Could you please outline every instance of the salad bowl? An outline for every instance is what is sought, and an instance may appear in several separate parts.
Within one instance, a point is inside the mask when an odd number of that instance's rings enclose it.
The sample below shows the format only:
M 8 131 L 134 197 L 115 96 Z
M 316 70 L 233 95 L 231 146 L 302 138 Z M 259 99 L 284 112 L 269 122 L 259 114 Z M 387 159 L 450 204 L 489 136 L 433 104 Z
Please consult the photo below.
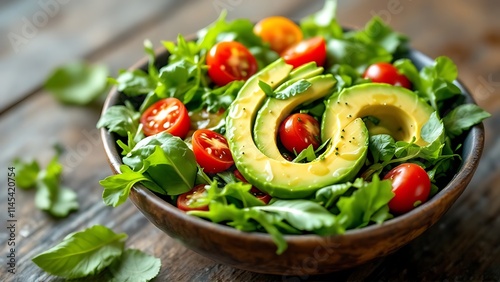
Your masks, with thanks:
M 480 124 L 471 128 L 464 138 L 461 155 L 462 163 L 447 185 L 425 203 L 409 212 L 379 224 L 368 226 L 360 229 L 348 230 L 342 235 L 327 236 L 311 235 L 284 235 L 288 247 L 284 253 L 276 255 L 276 246 L 269 234 L 254 232 L 243 232 L 227 226 L 210 222 L 187 214 L 155 194 L 141 184 L 134 185 L 129 198 L 144 216 L 152 223 L 171 237 L 176 239 L 190 249 L 217 262 L 237 268 L 259 273 L 289 275 L 307 275 L 328 273 L 360 265 L 374 259 L 394 252 L 420 235 L 440 219 L 467 187 L 478 165 L 483 148 L 484 136 L 484 127 Z M 102 127 L 101 135 L 108 160 L 111 168 L 115 174 L 120 172 L 120 167 L 123 163 L 120 154 L 120 149 L 116 144 L 118 136 Z M 409 50 L 408 58 L 419 68 L 432 64 L 433 60 L 416 50 Z M 114 88 L 109 94 L 104 105 L 103 113 L 112 106 L 124 103 L 125 96 Z M 161 66 L 166 64 L 169 56 L 166 50 L 156 52 L 156 65 Z M 470 103 L 474 102 L 468 90 L 460 82 L 454 81 Z M 148 69 L 148 58 L 144 58 L 129 69 Z

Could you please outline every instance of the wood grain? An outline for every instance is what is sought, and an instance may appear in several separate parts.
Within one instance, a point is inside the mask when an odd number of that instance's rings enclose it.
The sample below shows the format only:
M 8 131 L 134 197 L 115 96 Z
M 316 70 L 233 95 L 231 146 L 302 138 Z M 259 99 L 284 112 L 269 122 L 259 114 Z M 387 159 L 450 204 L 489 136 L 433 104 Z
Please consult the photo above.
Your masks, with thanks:
M 214 20 L 219 12 L 213 6 L 214 1 L 147 1 L 147 6 L 135 1 L 87 1 L 83 4 L 70 3 L 61 14 L 53 19 L 21 53 L 15 55 L 5 39 L 0 42 L 0 76 L 2 80 L 0 109 L 10 109 L 0 115 L 0 143 L 2 147 L 0 162 L 5 169 L 14 157 L 37 158 L 44 166 L 52 156 L 51 144 L 59 142 L 68 150 L 62 160 L 65 167 L 63 184 L 78 192 L 80 210 L 63 219 L 54 219 L 33 206 L 34 192 L 18 190 L 16 195 L 18 226 L 18 274 L 12 276 L 5 272 L 7 234 L 0 228 L 0 249 L 1 281 L 62 281 L 46 274 L 31 262 L 32 257 L 60 241 L 67 234 L 95 224 L 102 224 L 129 235 L 126 246 L 140 249 L 161 258 L 162 270 L 156 281 L 274 281 L 391 280 L 402 281 L 439 280 L 500 281 L 500 146 L 498 125 L 500 121 L 500 55 L 498 51 L 500 46 L 500 6 L 498 1 L 485 0 L 473 1 L 399 1 L 399 8 L 391 6 L 396 1 L 342 1 L 339 8 L 339 21 L 347 26 L 360 27 L 374 14 L 385 16 L 393 28 L 410 36 L 414 47 L 433 57 L 444 55 L 450 56 L 458 65 L 461 79 L 472 92 L 479 104 L 494 115 L 485 122 L 486 135 L 485 150 L 481 163 L 470 185 L 456 203 L 438 223 L 411 243 L 392 255 L 353 269 L 322 276 L 287 277 L 256 274 L 217 264 L 187 249 L 148 222 L 130 202 L 114 209 L 104 206 L 98 181 L 111 173 L 106 162 L 101 144 L 94 141 L 95 127 L 100 111 L 99 103 L 87 108 L 61 106 L 44 91 L 36 90 L 51 69 L 64 61 L 79 58 L 108 65 L 113 73 L 129 66 L 143 56 L 142 41 L 149 37 L 157 46 L 162 39 L 175 39 L 176 33 L 190 34 Z M 255 20 L 275 13 L 298 18 L 321 7 L 321 1 L 297 1 L 242 1 L 240 5 L 229 6 L 229 17 L 244 16 Z M 0 22 L 3 40 L 5 32 L 19 29 L 19 18 L 31 15 L 39 9 L 26 1 L 10 1 L 1 3 Z M 6 207 L 6 196 L 1 194 L 0 207 Z M 5 222 L 6 212 L 0 212 L 0 221 Z M 0 182 L 6 184 L 5 173 L 1 173 Z M 240 3 L 235 1 L 220 0 L 224 3 Z M 394 13 L 388 12 L 390 7 L 400 12 Z

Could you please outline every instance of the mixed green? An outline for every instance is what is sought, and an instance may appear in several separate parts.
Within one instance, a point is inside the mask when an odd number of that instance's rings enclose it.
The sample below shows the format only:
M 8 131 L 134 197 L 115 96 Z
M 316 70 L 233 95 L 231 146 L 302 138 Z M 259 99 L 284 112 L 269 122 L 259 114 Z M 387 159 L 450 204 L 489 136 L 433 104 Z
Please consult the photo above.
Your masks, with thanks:
M 170 55 L 165 62 L 157 62 L 151 42 L 145 41 L 145 50 L 149 57 L 147 70 L 122 71 L 113 82 L 122 94 L 124 103 L 109 107 L 97 124 L 115 134 L 122 153 L 121 173 L 102 180 L 104 203 L 116 207 L 126 201 L 133 185 L 140 183 L 161 197 L 189 214 L 246 231 L 266 232 L 271 235 L 281 253 L 287 249 L 283 234 L 308 234 L 332 235 L 388 220 L 425 202 L 449 182 L 461 164 L 461 143 L 468 130 L 490 115 L 476 105 L 465 103 L 465 96 L 456 84 L 457 68 L 448 57 L 439 57 L 431 64 L 419 70 L 409 58 L 408 40 L 375 17 L 361 30 L 346 31 L 336 21 L 336 1 L 327 0 L 322 10 L 295 23 L 283 17 L 269 17 L 255 24 L 246 19 L 227 21 L 224 12 L 217 21 L 199 32 L 197 41 L 188 41 L 180 34 L 175 42 L 162 42 Z

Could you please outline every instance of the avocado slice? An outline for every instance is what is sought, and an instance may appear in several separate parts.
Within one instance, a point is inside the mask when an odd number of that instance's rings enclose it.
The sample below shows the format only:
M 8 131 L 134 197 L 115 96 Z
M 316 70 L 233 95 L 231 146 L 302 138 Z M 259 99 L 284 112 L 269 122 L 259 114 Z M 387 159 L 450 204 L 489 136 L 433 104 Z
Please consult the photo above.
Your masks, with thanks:
M 226 121 L 226 136 L 237 168 L 248 181 L 258 188 L 274 197 L 283 198 L 302 198 L 310 195 L 320 188 L 337 182 L 351 180 L 357 173 L 363 164 L 366 157 L 368 145 L 368 131 L 361 119 L 356 119 L 346 125 L 341 135 L 332 137 L 330 142 L 324 153 L 314 161 L 307 163 L 294 163 L 284 160 L 281 155 L 277 158 L 267 157 L 256 145 L 252 137 L 252 131 L 255 116 L 266 98 L 265 94 L 258 85 L 260 79 L 275 88 L 289 77 L 291 66 L 280 59 L 249 79 L 243 87 L 229 109 Z M 323 82 L 319 87 L 310 86 L 317 91 L 332 88 L 332 83 Z M 277 121 L 273 121 L 271 128 L 261 129 L 270 131 L 276 137 Z M 284 111 L 281 107 L 286 106 L 287 103 L 276 103 L 276 111 L 280 112 Z M 322 118 L 327 119 L 336 118 L 333 113 L 329 113 Z M 292 98 L 282 101 L 294 101 L 294 98 L 303 95 L 298 95 Z M 272 142 L 276 147 L 276 138 L 272 137 Z M 322 79 L 333 80 L 325 75 Z M 325 134 L 325 140 L 331 138 Z M 263 123 L 259 126 L 267 126 Z
M 273 98 L 267 98 L 257 115 L 254 128 L 254 140 L 258 148 L 268 157 L 279 160 L 285 160 L 278 149 L 276 138 L 279 127 L 281 123 L 294 109 L 300 105 L 320 99 L 332 93 L 333 87 L 337 81 L 329 74 L 327 75 L 321 75 L 306 79 L 313 85 L 304 92 L 285 100 L 281 100 Z M 287 80 L 284 84 L 288 84 Z M 322 140 L 324 143 L 326 140 Z
M 423 126 L 428 120 L 434 109 L 413 92 L 405 88 L 381 83 L 368 83 L 358 85 L 345 89 L 339 94 L 330 98 L 326 104 L 325 115 L 333 116 L 331 118 L 322 120 L 321 133 L 323 138 L 331 136 L 337 136 L 341 134 L 341 129 L 357 118 L 363 118 L 370 134 L 370 135 L 383 134 L 390 134 L 395 140 L 411 142 L 414 137 L 417 145 L 423 146 L 427 144 L 420 136 L 421 130 Z

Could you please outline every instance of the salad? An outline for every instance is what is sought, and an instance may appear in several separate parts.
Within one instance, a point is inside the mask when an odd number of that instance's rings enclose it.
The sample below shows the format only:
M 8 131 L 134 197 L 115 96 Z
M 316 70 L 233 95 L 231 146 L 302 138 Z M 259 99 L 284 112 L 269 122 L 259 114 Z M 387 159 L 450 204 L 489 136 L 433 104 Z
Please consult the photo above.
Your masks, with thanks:
M 407 37 L 394 31 L 376 16 L 363 29 L 350 31 L 342 28 L 336 20 L 336 1 L 327 0 L 323 9 L 296 22 L 283 17 L 268 17 L 255 24 L 247 19 L 226 20 L 225 12 L 212 24 L 198 32 L 196 41 L 188 41 L 180 34 L 176 42 L 162 41 L 169 53 L 168 64 L 158 66 L 151 42 L 145 41 L 145 50 L 149 57 L 148 70 L 121 71 L 112 81 L 122 94 L 123 104 L 111 106 L 102 116 L 97 125 L 115 134 L 122 153 L 121 173 L 102 179 L 104 204 L 116 207 L 126 201 L 133 185 L 140 183 L 168 202 L 189 214 L 244 231 L 269 233 L 277 246 L 277 253 L 282 253 L 287 247 L 283 234 L 307 234 L 332 235 L 373 224 L 378 224 L 409 211 L 424 203 L 448 183 L 460 166 L 461 143 L 468 129 L 488 117 L 487 113 L 476 105 L 465 103 L 465 97 L 454 83 L 458 69 L 448 57 L 438 57 L 432 65 L 418 69 L 410 59 Z

